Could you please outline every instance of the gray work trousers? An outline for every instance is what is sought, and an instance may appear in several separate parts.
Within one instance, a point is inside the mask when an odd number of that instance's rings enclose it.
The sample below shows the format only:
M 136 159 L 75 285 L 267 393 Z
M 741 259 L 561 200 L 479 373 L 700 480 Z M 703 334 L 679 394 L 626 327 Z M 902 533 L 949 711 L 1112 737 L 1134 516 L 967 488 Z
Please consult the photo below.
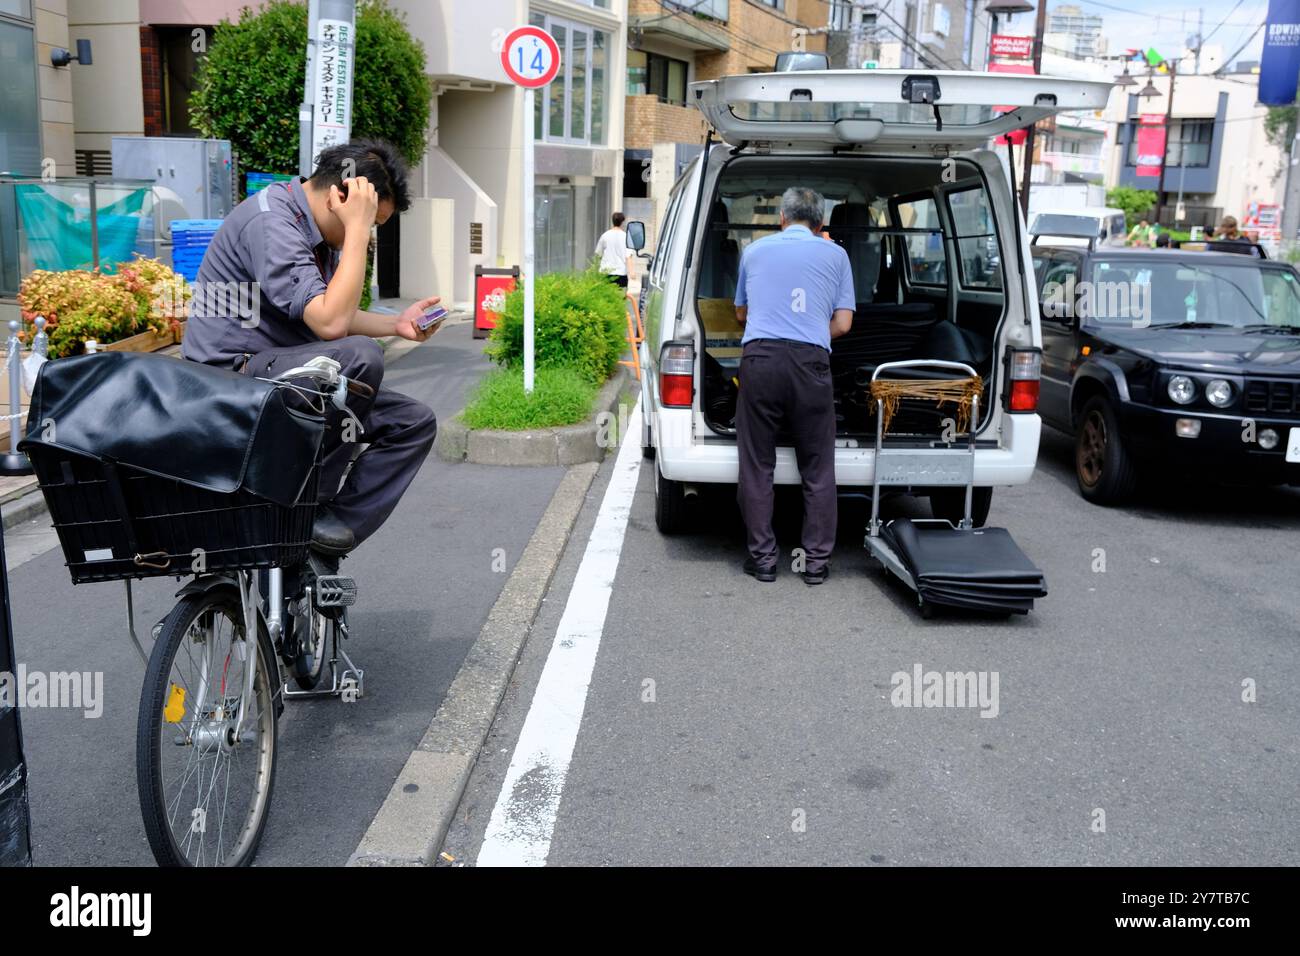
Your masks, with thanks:
M 265 350 L 250 357 L 241 371 L 259 377 L 271 377 L 298 366 L 321 354 L 340 362 L 342 374 L 376 390 L 373 400 L 349 394 L 347 404 L 365 428 L 354 442 L 343 442 L 345 414 L 328 404 L 324 457 L 319 486 L 321 501 L 329 501 L 332 512 L 352 530 L 358 544 L 376 531 L 393 511 L 432 447 L 437 429 L 435 415 L 424 403 L 380 387 L 384 372 L 382 347 L 369 336 L 353 335 L 341 339 Z M 353 464 L 341 489 L 338 485 L 360 442 L 368 443 Z

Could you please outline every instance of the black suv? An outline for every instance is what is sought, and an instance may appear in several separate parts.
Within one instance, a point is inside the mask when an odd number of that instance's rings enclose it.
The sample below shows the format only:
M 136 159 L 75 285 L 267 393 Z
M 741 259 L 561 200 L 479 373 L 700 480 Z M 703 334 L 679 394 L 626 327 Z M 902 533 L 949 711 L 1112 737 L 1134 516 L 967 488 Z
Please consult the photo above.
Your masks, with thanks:
M 1177 468 L 1181 480 L 1202 478 L 1256 484 L 1300 484 L 1300 272 L 1287 263 L 1222 252 L 1175 249 L 1139 250 L 1034 245 L 1032 251 L 1042 313 L 1043 360 L 1039 412 L 1045 421 L 1076 436 L 1075 472 L 1082 496 L 1102 505 L 1121 501 L 1133 490 L 1140 471 Z

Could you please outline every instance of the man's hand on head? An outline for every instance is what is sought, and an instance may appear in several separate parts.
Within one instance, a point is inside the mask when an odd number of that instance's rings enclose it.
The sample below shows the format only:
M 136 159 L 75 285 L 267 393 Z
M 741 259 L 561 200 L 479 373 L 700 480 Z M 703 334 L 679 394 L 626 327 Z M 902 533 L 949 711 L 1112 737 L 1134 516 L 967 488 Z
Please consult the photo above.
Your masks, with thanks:
M 377 191 L 365 176 L 344 180 L 344 191 L 331 184 L 329 191 L 329 207 L 338 217 L 345 229 L 345 236 L 350 237 L 356 234 L 363 234 L 368 238 L 370 229 L 375 223 L 379 203 Z
M 438 331 L 442 323 L 435 324 L 426 331 L 421 331 L 416 324 L 426 311 L 440 302 L 440 296 L 433 296 L 409 305 L 396 319 L 395 333 L 405 339 L 418 342 L 425 341 Z

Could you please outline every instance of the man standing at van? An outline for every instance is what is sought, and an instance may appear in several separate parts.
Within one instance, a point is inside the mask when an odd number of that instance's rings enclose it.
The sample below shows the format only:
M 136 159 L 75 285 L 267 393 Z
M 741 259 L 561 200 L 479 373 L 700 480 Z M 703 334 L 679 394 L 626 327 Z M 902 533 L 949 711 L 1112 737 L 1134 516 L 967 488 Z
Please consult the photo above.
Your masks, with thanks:
M 600 236 L 595 247 L 595 254 L 600 257 L 599 267 L 601 272 L 608 276 L 618 285 L 623 288 L 627 288 L 632 260 L 632 255 L 626 243 L 626 234 L 623 228 L 625 217 L 622 212 L 613 212 L 612 217 L 612 227 Z
M 809 586 L 825 582 L 837 527 L 837 502 L 834 464 L 836 424 L 830 368 L 830 341 L 850 330 L 855 306 L 854 287 L 848 255 L 842 247 L 819 236 L 824 216 L 824 199 L 810 188 L 791 187 L 783 194 L 780 212 L 781 231 L 750 243 L 740 261 L 735 302 L 737 319 L 744 326 L 737 419 L 739 467 L 738 499 L 747 530 L 749 556 L 743 570 L 763 582 L 775 581 L 778 552 L 772 525 L 777 434 L 790 434 L 802 482 L 804 502 L 802 577 Z

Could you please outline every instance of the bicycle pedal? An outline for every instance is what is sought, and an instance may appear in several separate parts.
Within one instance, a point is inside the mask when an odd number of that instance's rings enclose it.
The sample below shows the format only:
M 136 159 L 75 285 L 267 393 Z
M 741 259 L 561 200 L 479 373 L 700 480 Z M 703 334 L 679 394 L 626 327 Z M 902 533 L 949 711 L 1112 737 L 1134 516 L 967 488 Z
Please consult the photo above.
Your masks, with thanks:
M 336 575 L 318 576 L 315 583 L 315 603 L 317 607 L 346 607 L 355 604 L 357 597 L 357 586 L 354 579 L 348 576 Z

